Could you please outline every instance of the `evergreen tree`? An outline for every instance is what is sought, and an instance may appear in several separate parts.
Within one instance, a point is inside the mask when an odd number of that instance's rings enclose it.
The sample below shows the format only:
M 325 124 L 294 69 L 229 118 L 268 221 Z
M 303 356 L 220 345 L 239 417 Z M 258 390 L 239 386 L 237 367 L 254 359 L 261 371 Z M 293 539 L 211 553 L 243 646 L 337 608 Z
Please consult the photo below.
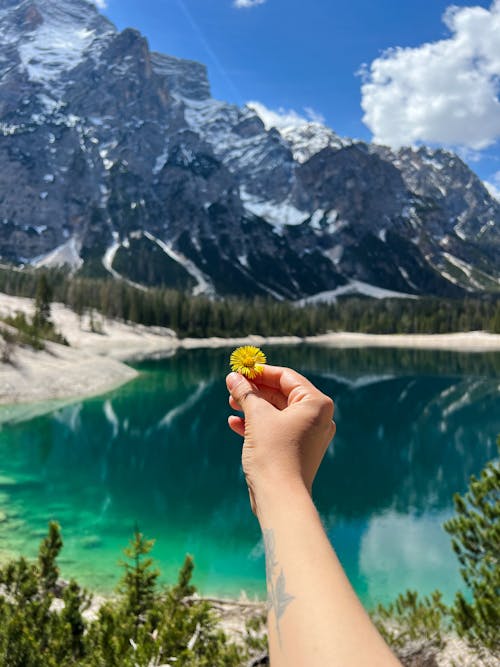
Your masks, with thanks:
M 46 327 L 50 324 L 51 310 L 52 290 L 45 273 L 42 273 L 39 277 L 36 288 L 35 301 L 35 312 L 33 322 L 38 329 L 42 329 Z
M 411 640 L 424 640 L 426 646 L 439 647 L 445 639 L 444 633 L 453 629 L 480 652 L 487 648 L 495 657 L 500 656 L 500 525 L 500 462 L 498 459 L 487 464 L 478 478 L 472 476 L 466 493 L 462 496 L 456 493 L 454 500 L 456 515 L 445 524 L 446 531 L 452 535 L 452 546 L 459 559 L 462 576 L 471 594 L 469 599 L 459 591 L 451 608 L 443 604 L 441 593 L 437 590 L 428 598 L 421 599 L 415 591 L 408 591 L 398 597 L 396 601 L 386 606 L 379 605 L 374 612 L 374 621 L 384 637 L 397 650 Z M 497 442 L 500 451 L 500 435 Z
M 498 459 L 487 464 L 478 478 L 472 476 L 467 493 L 463 496 L 456 494 L 454 498 L 456 516 L 445 524 L 445 530 L 453 536 L 452 545 L 460 563 L 462 576 L 473 598 L 469 601 L 461 592 L 456 593 L 455 604 L 452 611 L 457 631 L 474 644 L 487 647 L 500 655 L 500 463 Z M 497 442 L 500 450 L 500 436 Z
M 63 544 L 60 532 L 60 528 L 58 524 L 53 521 L 49 523 L 49 529 L 48 536 L 42 540 L 39 549 L 38 562 L 40 573 L 40 583 L 44 592 L 53 592 L 59 575 L 59 569 L 57 565 L 56 560 L 61 550 Z
M 83 657 L 85 653 L 84 639 L 84 635 L 86 627 L 82 614 L 90 605 L 91 598 L 86 592 L 82 590 L 76 581 L 72 579 L 64 590 L 63 595 L 64 607 L 60 615 L 60 619 L 62 628 L 61 647 L 59 651 L 59 655 L 61 662 L 65 654 L 70 655 L 77 659 Z
M 382 635 L 392 647 L 404 647 L 409 641 L 422 640 L 438 648 L 443 645 L 443 632 L 448 611 L 442 600 L 442 594 L 438 591 L 434 591 L 430 597 L 421 598 L 416 591 L 408 590 L 404 593 L 399 595 L 395 601 L 386 606 L 378 605 L 374 613 L 374 620 Z
M 133 616 L 136 627 L 144 622 L 146 613 L 151 607 L 155 597 L 155 587 L 160 572 L 153 567 L 153 559 L 148 556 L 154 546 L 154 540 L 146 540 L 141 532 L 136 531 L 133 538 L 124 550 L 125 556 L 133 563 L 122 562 L 125 571 L 119 588 L 124 595 L 126 613 Z

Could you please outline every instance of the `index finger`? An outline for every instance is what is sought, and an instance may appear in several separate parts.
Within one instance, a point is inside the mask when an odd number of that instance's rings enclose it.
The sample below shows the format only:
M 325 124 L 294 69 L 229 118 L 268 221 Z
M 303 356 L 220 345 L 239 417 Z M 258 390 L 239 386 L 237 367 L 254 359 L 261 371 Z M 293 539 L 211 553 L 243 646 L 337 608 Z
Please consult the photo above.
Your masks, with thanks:
M 285 367 L 274 366 L 266 364 L 262 366 L 262 373 L 255 377 L 252 381 L 257 385 L 264 385 L 273 389 L 280 390 L 287 399 L 293 390 L 301 390 L 305 393 L 319 393 L 319 390 L 306 378 L 292 369 Z

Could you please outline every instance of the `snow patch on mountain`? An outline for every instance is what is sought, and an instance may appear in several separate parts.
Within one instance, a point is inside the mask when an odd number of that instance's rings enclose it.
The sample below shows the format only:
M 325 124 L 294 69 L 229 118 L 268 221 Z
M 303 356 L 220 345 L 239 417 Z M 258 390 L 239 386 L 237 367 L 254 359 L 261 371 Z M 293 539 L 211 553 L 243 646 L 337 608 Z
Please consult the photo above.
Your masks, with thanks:
M 77 0 L 66 0 L 62 3 L 51 0 L 38 0 L 34 7 L 37 17 L 30 26 L 19 34 L 17 24 L 8 23 L 2 30 L 2 42 L 17 42 L 20 61 L 30 80 L 45 86 L 50 90 L 52 99 L 46 98 L 46 109 L 50 111 L 57 110 L 55 101 L 63 91 L 64 85 L 60 76 L 73 69 L 89 56 L 97 60 L 109 38 L 116 33 L 115 26 L 104 17 L 98 13 L 94 4 Z
M 68 241 L 45 254 L 32 260 L 31 264 L 36 268 L 45 267 L 49 268 L 54 267 L 68 266 L 75 271 L 83 265 L 83 260 L 80 256 L 80 244 L 75 237 L 71 237 Z
M 315 303 L 331 303 L 336 301 L 339 296 L 354 295 L 363 295 L 378 299 L 389 298 L 395 298 L 414 299 L 419 298 L 414 295 L 390 290 L 358 280 L 350 280 L 348 284 L 340 286 L 333 290 L 324 291 L 309 297 L 301 299 L 297 302 L 300 305 Z
M 290 147 L 295 161 L 301 164 L 307 161 L 315 154 L 328 147 L 338 149 L 351 144 L 352 142 L 340 138 L 337 134 L 320 122 L 302 117 L 295 112 L 281 113 L 274 112 L 257 102 L 250 102 L 245 106 L 260 117 L 267 131 L 275 128 Z
M 80 29 L 71 29 L 67 34 L 61 34 L 58 29 L 44 23 L 33 34 L 32 39 L 20 45 L 19 52 L 22 62 L 28 73 L 29 77 L 32 81 L 47 84 L 58 78 L 62 71 L 72 69 L 81 62 L 83 53 L 90 45 L 96 32 L 84 28 Z
M 216 147 L 220 141 L 227 143 L 227 129 L 237 123 L 239 111 L 238 107 L 211 98 L 204 100 L 196 100 L 180 97 L 179 100 L 184 104 L 185 108 L 184 113 L 186 121 L 190 128 Z
M 446 260 L 460 271 L 464 276 L 468 285 L 476 289 L 480 290 L 484 288 L 484 286 L 477 278 L 483 277 L 486 281 L 500 284 L 500 278 L 487 274 L 461 259 L 458 258 L 448 252 L 443 252 L 443 256 Z
M 152 171 L 153 174 L 156 175 L 161 172 L 166 163 L 168 159 L 169 152 L 168 151 L 168 139 L 163 151 L 157 156 Z
M 338 150 L 351 143 L 341 139 L 338 135 L 328 128 L 318 123 L 309 123 L 306 125 L 295 127 L 284 128 L 280 130 L 280 134 L 291 147 L 294 160 L 301 164 L 307 162 L 314 155 L 326 148 L 330 148 Z
M 240 110 L 237 106 L 209 98 L 202 100 L 196 100 L 185 98 L 178 98 L 184 107 L 184 115 L 189 128 L 195 132 L 210 145 L 214 153 L 227 167 L 232 173 L 239 172 L 255 173 L 261 169 L 271 167 L 270 148 L 274 148 L 277 141 L 275 137 L 270 141 L 269 134 L 253 111 L 247 108 Z M 239 132 L 241 123 L 255 121 L 260 125 L 247 135 Z M 283 141 L 280 148 L 286 153 L 286 145 Z
M 243 187 L 240 190 L 240 195 L 244 208 L 251 213 L 263 219 L 279 229 L 285 225 L 298 225 L 303 223 L 310 217 L 309 213 L 299 210 L 288 201 L 274 202 L 263 200 L 256 196 L 248 193 Z
M 118 233 L 115 230 L 113 233 L 113 241 L 111 245 L 107 248 L 104 255 L 102 259 L 102 263 L 104 267 L 113 277 L 117 278 L 121 278 L 121 275 L 112 268 L 113 261 L 118 250 L 121 246 Z
M 172 246 L 159 239 L 148 232 L 143 232 L 143 235 L 150 240 L 155 243 L 172 259 L 181 265 L 195 280 L 197 284 L 194 288 L 193 293 L 194 295 L 203 294 L 213 295 L 215 293 L 212 284 L 198 267 L 181 253 L 173 249 Z

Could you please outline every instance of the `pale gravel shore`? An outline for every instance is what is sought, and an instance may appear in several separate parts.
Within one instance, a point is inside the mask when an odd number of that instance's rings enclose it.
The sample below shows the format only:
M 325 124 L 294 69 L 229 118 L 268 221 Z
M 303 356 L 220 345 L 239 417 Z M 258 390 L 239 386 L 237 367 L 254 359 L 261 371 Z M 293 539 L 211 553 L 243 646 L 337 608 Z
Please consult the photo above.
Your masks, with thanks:
M 344 332 L 324 334 L 312 337 L 307 337 L 303 340 L 308 343 L 341 348 L 374 347 L 406 348 L 436 350 L 448 350 L 462 352 L 479 352 L 500 351 L 500 334 L 493 334 L 481 331 L 462 332 L 443 334 L 371 334 Z
M 403 664 L 413 667 L 499 667 L 498 659 L 487 651 L 481 655 L 456 634 L 444 633 L 444 645 L 441 649 L 434 648 L 424 639 L 420 641 L 411 641 L 397 653 Z M 265 601 L 257 600 L 250 600 L 243 594 L 237 599 L 217 598 L 195 595 L 185 601 L 201 599 L 209 602 L 222 629 L 230 639 L 241 646 L 245 645 L 248 630 L 247 623 L 250 619 L 266 617 L 267 605 Z M 106 596 L 94 595 L 91 606 L 83 615 L 88 622 L 97 619 L 99 609 L 106 601 Z M 264 624 L 256 634 L 260 637 L 265 636 L 266 627 Z M 247 664 L 254 664 L 252 658 Z M 264 655 L 256 650 L 256 655 Z
M 0 405 L 11 406 L 52 401 L 62 401 L 101 394 L 125 383 L 137 376 L 137 372 L 124 362 L 171 356 L 179 349 L 234 347 L 245 343 L 261 346 L 306 343 L 341 348 L 364 347 L 388 347 L 451 350 L 469 352 L 500 351 L 500 335 L 476 332 L 436 335 L 381 335 L 350 333 L 333 333 L 302 338 L 292 336 L 272 337 L 253 336 L 230 338 L 179 339 L 171 329 L 127 324 L 114 320 L 106 320 L 96 315 L 95 320 L 102 328 L 102 334 L 90 331 L 88 316 L 81 321 L 75 313 L 63 305 L 57 303 L 52 305 L 52 318 L 57 328 L 68 340 L 70 347 L 48 343 L 45 351 L 37 352 L 27 348 L 16 348 L 13 357 L 13 364 L 0 364 Z M 33 300 L 0 294 L 0 317 L 21 311 L 31 316 L 34 309 Z M 15 416 L 19 410 L 11 407 L 2 409 L 3 422 L 8 414 Z M 42 409 L 41 405 L 33 406 L 35 413 Z M 26 405 L 21 412 L 26 414 Z

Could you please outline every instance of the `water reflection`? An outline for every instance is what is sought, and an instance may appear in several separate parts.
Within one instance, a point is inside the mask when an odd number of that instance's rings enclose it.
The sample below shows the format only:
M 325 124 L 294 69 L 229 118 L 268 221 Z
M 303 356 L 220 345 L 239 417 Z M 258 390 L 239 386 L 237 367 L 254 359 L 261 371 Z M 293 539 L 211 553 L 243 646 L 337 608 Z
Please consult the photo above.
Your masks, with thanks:
M 15 548 L 32 548 L 33 534 L 39 534 L 48 518 L 59 518 L 65 530 L 68 562 L 81 574 L 83 557 L 89 580 L 104 584 L 135 522 L 150 535 L 157 536 L 162 569 L 177 566 L 186 550 L 197 556 L 199 583 L 207 592 L 237 592 L 241 588 L 262 590 L 262 560 L 256 523 L 248 508 L 248 499 L 240 468 L 240 439 L 227 429 L 227 395 L 224 383 L 228 354 L 226 350 L 185 352 L 161 362 L 146 362 L 138 365 L 141 377 L 109 395 L 58 409 L 53 413 L 0 430 L 4 502 L 12 521 L 17 521 Z M 315 498 L 330 535 L 358 591 L 369 602 L 388 596 L 402 582 L 431 583 L 430 570 L 438 577 L 450 570 L 451 549 L 439 526 L 450 512 L 452 493 L 464 490 L 469 476 L 495 455 L 495 438 L 500 429 L 499 391 L 500 355 L 467 355 L 398 350 L 333 350 L 305 347 L 271 349 L 272 362 L 299 368 L 336 401 L 337 436 L 319 472 L 315 488 Z M 4 547 L 13 545 L 12 535 L 3 524 Z
M 444 521 L 450 517 L 448 512 L 420 516 L 404 515 L 390 510 L 381 515 L 372 517 L 361 539 L 359 550 L 359 575 L 365 583 L 365 596 L 371 600 L 383 599 L 386 591 L 404 591 L 409 587 L 421 591 L 431 591 L 430 581 L 450 598 L 461 584 L 458 573 L 455 568 L 450 568 L 450 553 L 449 538 L 441 527 Z

